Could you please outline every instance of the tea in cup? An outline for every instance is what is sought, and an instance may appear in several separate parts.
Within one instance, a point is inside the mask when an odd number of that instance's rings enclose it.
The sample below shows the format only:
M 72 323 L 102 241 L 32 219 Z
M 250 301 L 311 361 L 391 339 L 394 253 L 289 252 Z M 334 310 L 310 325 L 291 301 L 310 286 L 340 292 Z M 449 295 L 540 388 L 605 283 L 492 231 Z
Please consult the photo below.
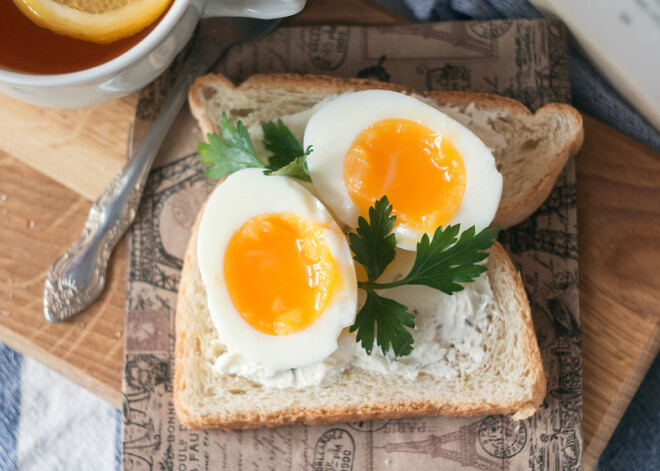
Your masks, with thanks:
M 11 0 L 1 0 L 0 5 L 0 92 L 27 102 L 43 106 L 70 108 L 92 106 L 141 89 L 163 72 L 189 40 L 202 13 L 206 16 L 242 16 L 268 19 L 293 15 L 303 8 L 306 0 L 172 0 L 168 7 L 153 23 L 137 33 L 117 41 L 101 44 L 58 34 L 37 25 L 27 18 Z

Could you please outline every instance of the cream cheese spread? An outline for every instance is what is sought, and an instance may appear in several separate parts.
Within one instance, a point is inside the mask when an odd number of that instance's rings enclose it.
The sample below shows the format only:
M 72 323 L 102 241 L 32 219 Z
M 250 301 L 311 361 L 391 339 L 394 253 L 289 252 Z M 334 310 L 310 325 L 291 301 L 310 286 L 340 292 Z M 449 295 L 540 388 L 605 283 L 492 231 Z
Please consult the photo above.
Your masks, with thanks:
M 301 368 L 279 371 L 268 370 L 247 360 L 237 353 L 229 351 L 218 356 L 213 366 L 219 373 L 243 376 L 254 382 L 268 387 L 285 388 L 301 388 L 311 386 L 322 386 L 332 383 L 348 367 L 357 367 L 370 372 L 399 375 L 412 380 L 422 373 L 436 377 L 449 379 L 470 373 L 484 362 L 486 355 L 484 338 L 493 318 L 500 316 L 486 272 L 473 283 L 466 284 L 464 290 L 451 295 L 423 286 L 403 286 L 378 292 L 406 305 L 415 316 L 416 328 L 412 333 L 414 340 L 412 353 L 405 357 L 395 358 L 391 351 L 386 357 L 375 344 L 371 355 L 367 355 L 364 349 L 356 341 L 354 335 L 345 330 L 339 337 L 337 350 L 325 360 Z M 397 251 L 397 256 L 383 275 L 383 282 L 395 280 L 407 273 L 414 260 L 414 252 Z

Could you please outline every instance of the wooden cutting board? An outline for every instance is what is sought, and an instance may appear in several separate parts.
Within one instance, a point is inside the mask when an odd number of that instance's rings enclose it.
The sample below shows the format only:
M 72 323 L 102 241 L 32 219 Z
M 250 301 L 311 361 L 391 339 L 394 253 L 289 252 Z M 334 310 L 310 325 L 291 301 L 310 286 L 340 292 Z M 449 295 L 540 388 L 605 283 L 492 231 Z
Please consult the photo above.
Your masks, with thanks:
M 133 95 L 98 107 L 81 110 L 57 110 L 34 107 L 0 95 L 0 341 L 41 361 L 120 408 L 126 269 L 126 241 L 121 242 L 111 261 L 106 292 L 90 309 L 67 323 L 49 324 L 42 315 L 42 289 L 49 265 L 79 234 L 91 202 L 123 164 L 137 97 Z M 585 115 L 585 143 L 577 159 L 579 238 L 580 304 L 583 334 L 583 396 L 585 469 L 593 467 L 660 347 L 660 272 L 656 267 L 660 266 L 660 155 L 594 119 Z M 286 22 L 298 25 L 329 23 L 360 24 L 400 24 L 406 20 L 368 0 L 309 0 L 304 12 Z

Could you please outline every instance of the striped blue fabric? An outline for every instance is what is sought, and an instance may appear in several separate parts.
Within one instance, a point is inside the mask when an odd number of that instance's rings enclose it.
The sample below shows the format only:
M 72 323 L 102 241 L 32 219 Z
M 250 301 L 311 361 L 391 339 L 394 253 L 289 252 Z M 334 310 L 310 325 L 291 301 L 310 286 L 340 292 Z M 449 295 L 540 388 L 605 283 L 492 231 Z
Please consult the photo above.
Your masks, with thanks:
M 88 391 L 28 357 L 24 357 L 0 343 L 0 471 L 61 471 L 77 470 L 116 471 L 120 470 L 121 440 L 121 415 L 119 411 Z
M 22 356 L 0 342 L 0 470 L 7 471 L 16 469 L 17 453 L 17 440 L 18 424 L 20 416 L 21 378 Z
M 119 410 L 116 411 L 115 430 L 115 453 L 114 458 L 115 470 L 120 471 L 121 467 L 122 441 L 122 436 L 121 432 L 122 426 L 122 412 Z

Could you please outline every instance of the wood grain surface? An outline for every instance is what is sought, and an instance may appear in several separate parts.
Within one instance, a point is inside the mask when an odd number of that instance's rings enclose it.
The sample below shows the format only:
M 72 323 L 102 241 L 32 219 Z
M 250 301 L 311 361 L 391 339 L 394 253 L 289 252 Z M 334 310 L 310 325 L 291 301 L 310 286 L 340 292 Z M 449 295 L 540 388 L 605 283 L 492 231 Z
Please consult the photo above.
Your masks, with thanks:
M 90 204 L 125 161 L 125 151 L 136 102 L 134 95 L 86 110 L 57 110 L 40 108 L 0 95 L 0 322 L 0 340 L 16 349 L 34 357 L 120 408 L 125 294 L 126 249 L 123 241 L 113 256 L 105 294 L 87 311 L 69 322 L 53 325 L 44 320 L 42 312 L 43 283 L 50 264 L 79 235 Z M 577 159 L 580 302 L 583 336 L 583 397 L 585 468 L 591 470 L 660 347 L 660 246 L 660 155 L 594 119 L 585 115 L 585 143 Z M 368 0 L 311 0 L 303 13 L 286 22 L 290 24 L 396 24 L 405 20 Z
M 120 392 L 124 345 L 123 337 L 125 292 L 126 243 L 121 242 L 110 263 L 106 290 L 97 302 L 85 312 L 70 321 L 52 325 L 44 319 L 42 301 L 45 278 L 51 262 L 80 234 L 90 204 L 88 200 L 5 153 L 0 153 L 0 247 L 2 254 L 0 261 L 0 339 L 9 346 L 33 357 L 89 389 L 118 407 L 121 403 Z
M 660 256 L 660 155 L 589 116 L 584 116 L 585 141 L 577 160 L 578 244 L 579 290 L 583 345 L 583 426 L 585 442 L 585 469 L 592 469 L 660 348 Z
M 62 110 L 29 105 L 2 95 L 0 103 L 0 150 L 58 182 L 89 200 L 93 200 L 121 168 L 126 158 L 127 142 L 138 96 L 133 95 L 112 101 L 103 105 L 84 109 Z

